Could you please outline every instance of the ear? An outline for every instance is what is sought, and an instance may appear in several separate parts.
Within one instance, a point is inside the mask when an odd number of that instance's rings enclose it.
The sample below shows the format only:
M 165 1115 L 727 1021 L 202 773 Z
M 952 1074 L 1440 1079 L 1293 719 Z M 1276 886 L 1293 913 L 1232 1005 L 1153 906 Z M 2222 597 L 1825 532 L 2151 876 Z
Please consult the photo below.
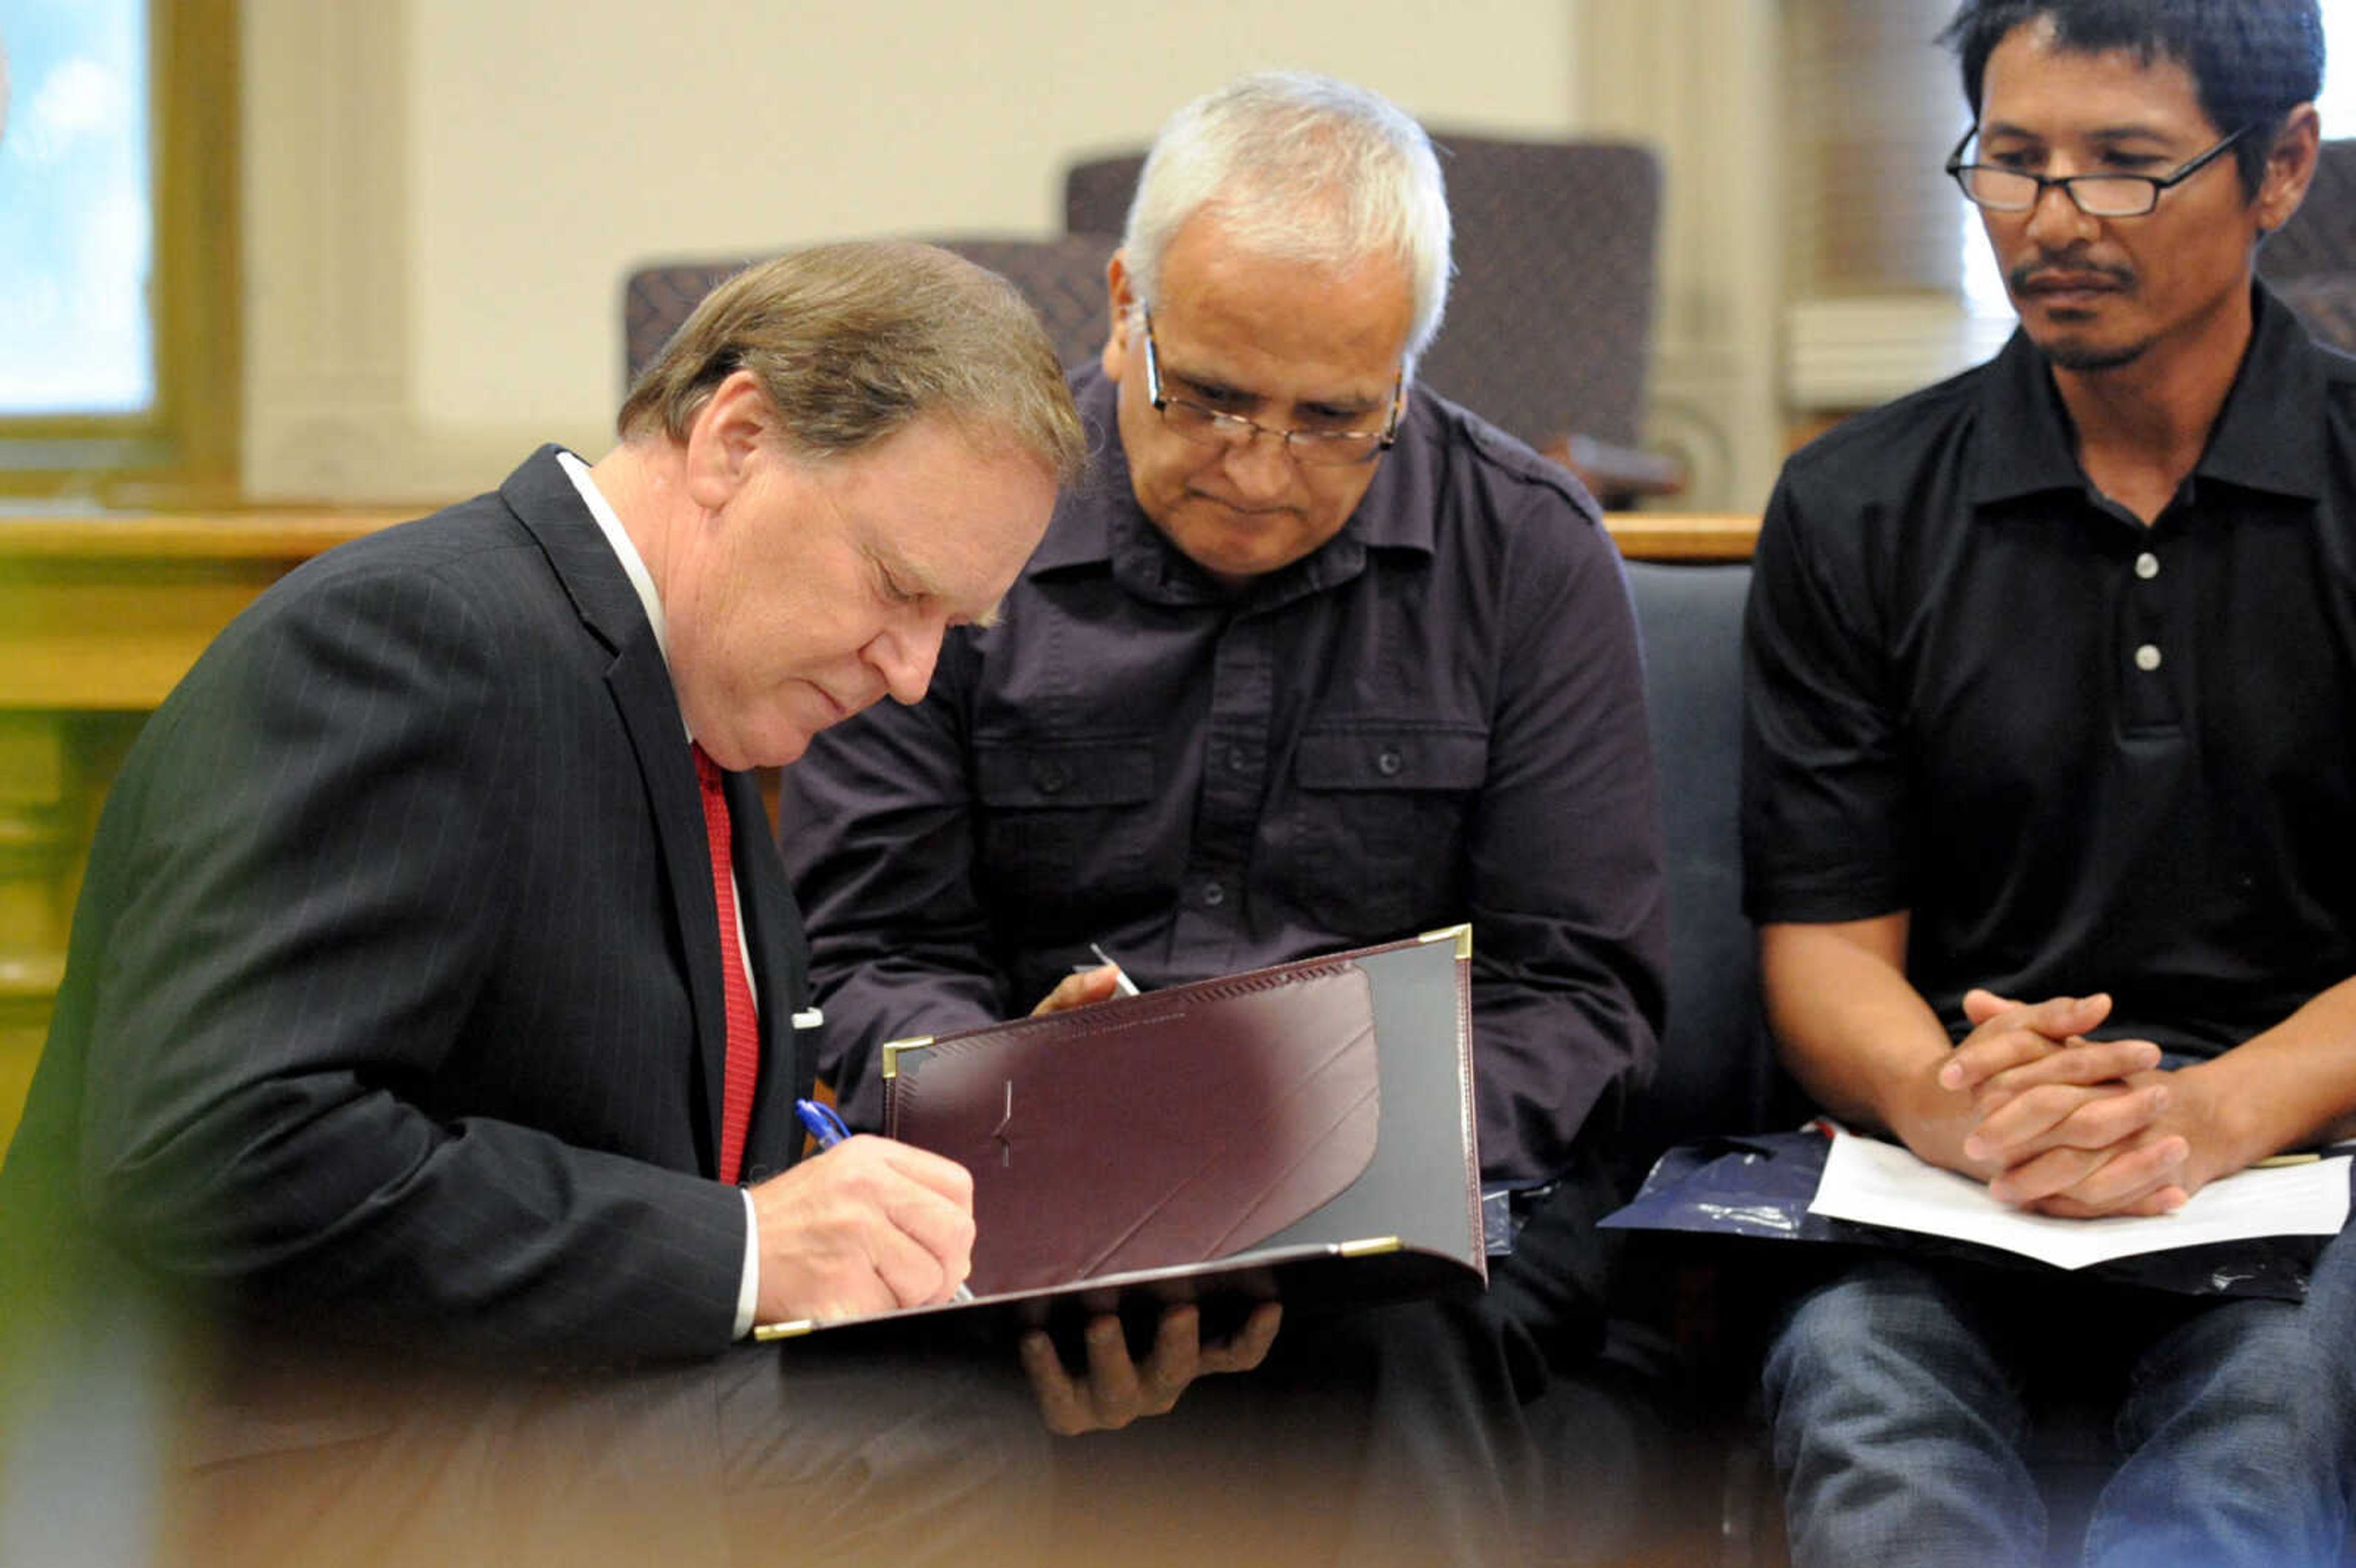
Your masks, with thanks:
M 1117 250 L 1108 263 L 1107 272 L 1109 315 L 1108 336 L 1101 356 L 1101 366 L 1107 378 L 1118 383 L 1122 378 L 1129 348 L 1128 339 L 1131 325 L 1136 297 L 1133 283 L 1125 261 L 1125 250 Z
M 2319 116 L 2311 101 L 2293 108 L 2268 154 L 2261 187 L 2254 206 L 2262 232 L 2273 233 L 2288 222 L 2303 200 L 2315 175 L 2319 153 Z
M 688 496 L 705 511 L 721 510 L 745 482 L 754 466 L 779 435 L 775 411 L 756 376 L 742 369 L 729 374 L 695 414 L 686 436 L 685 475 Z

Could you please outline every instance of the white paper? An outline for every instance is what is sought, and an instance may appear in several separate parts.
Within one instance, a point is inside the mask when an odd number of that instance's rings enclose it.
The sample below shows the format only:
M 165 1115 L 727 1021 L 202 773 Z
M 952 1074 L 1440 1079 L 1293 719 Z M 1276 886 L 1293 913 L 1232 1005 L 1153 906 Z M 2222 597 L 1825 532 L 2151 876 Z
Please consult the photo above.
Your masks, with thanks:
M 2022 1212 L 1996 1200 L 1979 1180 L 1928 1165 L 1901 1146 L 1842 1132 L 1835 1136 L 1811 1212 L 1852 1221 L 1936 1234 L 2009 1250 L 2068 1269 L 2143 1253 L 2253 1237 L 2297 1234 L 2337 1234 L 2347 1222 L 2350 1207 L 2349 1157 L 2343 1156 L 2276 1168 L 2251 1168 L 2206 1185 L 2173 1214 L 2147 1217 L 2064 1218 Z

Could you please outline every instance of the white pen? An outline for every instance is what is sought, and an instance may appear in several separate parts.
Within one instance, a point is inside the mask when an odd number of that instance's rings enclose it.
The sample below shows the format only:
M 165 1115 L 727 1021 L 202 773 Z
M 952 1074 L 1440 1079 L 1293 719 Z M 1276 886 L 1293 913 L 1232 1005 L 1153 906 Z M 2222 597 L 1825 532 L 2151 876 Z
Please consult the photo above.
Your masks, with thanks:
M 1104 965 L 1112 967 L 1115 973 L 1115 996 L 1134 997 L 1140 995 L 1140 989 L 1118 963 L 1098 943 L 1090 942 L 1090 949 Z

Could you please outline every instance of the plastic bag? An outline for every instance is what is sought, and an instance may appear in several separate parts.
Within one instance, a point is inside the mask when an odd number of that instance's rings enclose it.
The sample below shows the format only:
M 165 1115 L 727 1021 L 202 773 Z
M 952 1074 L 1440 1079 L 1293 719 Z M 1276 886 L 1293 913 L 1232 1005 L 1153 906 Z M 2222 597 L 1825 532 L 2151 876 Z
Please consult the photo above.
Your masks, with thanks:
M 1675 1147 L 1657 1160 L 1633 1200 L 1601 1221 L 1605 1228 L 1676 1231 L 1898 1250 L 2051 1275 L 2052 1266 L 2006 1250 L 1932 1235 L 1831 1219 L 1809 1213 L 1829 1147 L 1828 1136 L 1812 1127 L 1788 1133 L 1719 1138 Z M 2190 1295 L 2252 1296 L 2303 1301 L 2311 1266 L 2331 1237 L 2279 1235 L 2136 1254 L 2070 1272 L 2087 1277 Z

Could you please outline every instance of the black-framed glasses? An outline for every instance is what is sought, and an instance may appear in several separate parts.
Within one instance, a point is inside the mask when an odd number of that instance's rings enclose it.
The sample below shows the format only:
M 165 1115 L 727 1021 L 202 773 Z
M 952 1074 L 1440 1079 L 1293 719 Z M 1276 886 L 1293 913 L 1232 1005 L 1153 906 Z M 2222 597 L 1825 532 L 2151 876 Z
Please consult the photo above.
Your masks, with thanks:
M 1241 415 L 1215 410 L 1191 400 L 1169 395 L 1163 390 L 1150 310 L 1141 307 L 1148 392 L 1151 405 L 1173 432 L 1201 445 L 1248 446 L 1263 434 L 1277 439 L 1292 457 L 1303 464 L 1337 466 L 1365 463 L 1395 445 L 1403 409 L 1404 368 L 1394 380 L 1387 422 L 1378 430 L 1326 429 L 1280 430 Z
M 2095 218 L 2126 218 L 2147 215 L 2156 208 L 2161 193 L 2189 179 L 2220 156 L 2250 128 L 2240 127 L 2166 176 L 2098 173 L 2053 177 L 1992 165 L 1962 163 L 1964 150 L 1979 132 L 1976 125 L 1961 138 L 1944 164 L 1944 171 L 1954 179 L 1967 199 L 1986 210 L 2012 213 L 2033 209 L 2048 187 L 2060 187 L 2082 213 Z

